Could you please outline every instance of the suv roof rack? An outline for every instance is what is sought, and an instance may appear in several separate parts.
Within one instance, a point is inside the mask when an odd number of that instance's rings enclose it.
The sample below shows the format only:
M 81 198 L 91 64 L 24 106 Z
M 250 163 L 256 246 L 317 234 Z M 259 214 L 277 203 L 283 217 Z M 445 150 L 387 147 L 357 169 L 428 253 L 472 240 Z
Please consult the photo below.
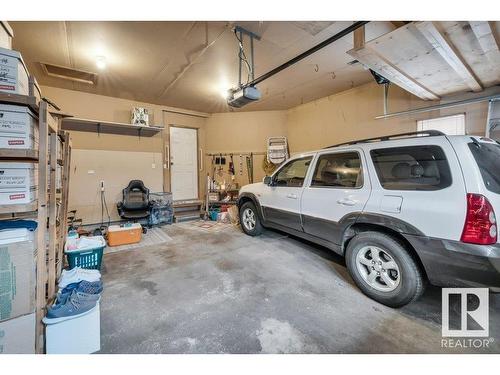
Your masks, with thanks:
M 419 136 L 444 136 L 445 134 L 440 131 L 434 130 L 430 130 L 426 131 L 420 131 L 404 133 L 378 137 L 350 141 L 329 146 L 324 149 L 330 148 L 348 145 L 352 145 L 361 143 L 365 143 L 377 141 L 385 141 L 390 140 L 394 138 L 403 138 L 401 137 L 411 138 Z

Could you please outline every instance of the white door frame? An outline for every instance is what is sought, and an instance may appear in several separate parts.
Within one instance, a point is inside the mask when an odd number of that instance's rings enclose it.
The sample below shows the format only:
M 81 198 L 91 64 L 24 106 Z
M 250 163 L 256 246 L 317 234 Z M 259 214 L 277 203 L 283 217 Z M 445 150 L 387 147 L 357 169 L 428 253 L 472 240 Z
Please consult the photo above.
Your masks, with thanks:
M 168 148 L 169 146 L 168 153 L 168 162 L 171 163 L 171 158 L 170 154 L 172 145 L 171 144 L 171 139 L 172 141 L 170 129 L 174 127 L 179 128 L 195 130 L 196 132 L 196 171 L 197 175 L 196 186 L 197 197 L 192 199 L 200 199 L 199 182 L 200 175 L 199 170 L 199 151 L 198 153 L 199 147 L 199 135 L 198 128 L 186 126 L 182 125 L 170 124 L 168 126 Z M 169 179 L 170 189 L 168 190 L 172 191 L 172 165 L 169 165 L 168 168 Z

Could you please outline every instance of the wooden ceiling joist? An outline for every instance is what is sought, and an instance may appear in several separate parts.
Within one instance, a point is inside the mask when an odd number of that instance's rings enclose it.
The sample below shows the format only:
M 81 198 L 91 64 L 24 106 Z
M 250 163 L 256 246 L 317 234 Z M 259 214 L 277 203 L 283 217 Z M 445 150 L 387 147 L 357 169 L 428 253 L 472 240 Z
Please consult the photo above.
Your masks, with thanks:
M 365 26 L 362 26 L 354 31 L 353 34 L 353 39 L 354 49 L 361 48 L 364 46 L 365 42 Z
M 470 21 L 469 23 L 471 26 L 472 30 L 478 41 L 484 53 L 488 53 L 494 51 L 499 52 L 499 47 L 498 42 L 496 39 L 490 23 L 487 21 Z
M 427 21 L 417 22 L 415 25 L 418 30 L 447 63 L 463 80 L 471 90 L 476 92 L 481 91 L 483 88 L 475 76 L 473 72 L 453 46 L 446 38 L 444 34 L 439 30 L 433 22 Z
M 406 74 L 382 56 L 366 45 L 365 47 L 354 49 L 347 52 L 359 61 L 364 65 L 406 90 L 415 95 L 425 100 L 438 100 L 439 96 L 434 93 Z

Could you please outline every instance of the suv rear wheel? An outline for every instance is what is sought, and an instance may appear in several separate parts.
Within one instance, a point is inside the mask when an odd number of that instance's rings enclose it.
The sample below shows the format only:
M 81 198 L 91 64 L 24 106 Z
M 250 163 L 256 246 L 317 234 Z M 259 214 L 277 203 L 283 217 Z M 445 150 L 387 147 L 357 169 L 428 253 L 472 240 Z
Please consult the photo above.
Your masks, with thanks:
M 404 247 L 392 237 L 378 232 L 362 232 L 354 237 L 349 243 L 346 253 L 346 261 L 348 269 L 357 286 L 367 295 L 377 301 L 391 307 L 399 307 L 407 304 L 419 298 L 425 289 L 425 279 L 417 263 Z
M 246 202 L 241 206 L 239 211 L 240 221 L 241 226 L 244 232 L 248 235 L 253 236 L 257 236 L 261 234 L 263 229 L 262 225 L 259 218 L 256 208 L 253 202 Z

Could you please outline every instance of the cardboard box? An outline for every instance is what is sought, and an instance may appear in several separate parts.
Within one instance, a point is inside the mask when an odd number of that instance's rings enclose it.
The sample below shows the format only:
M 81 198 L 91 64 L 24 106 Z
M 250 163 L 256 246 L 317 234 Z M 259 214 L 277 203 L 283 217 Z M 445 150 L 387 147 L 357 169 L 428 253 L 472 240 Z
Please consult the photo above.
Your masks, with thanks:
M 22 95 L 29 95 L 29 74 L 25 64 L 20 53 L 9 49 L 0 48 L 0 92 L 3 92 Z
M 0 148 L 17 149 L 29 149 L 38 150 L 39 135 L 38 118 L 29 108 L 24 106 L 0 104 Z
M 100 305 L 99 302 L 89 313 L 77 318 L 64 321 L 56 324 L 46 325 L 46 350 L 47 354 L 88 354 L 96 352 L 100 350 Z
M 12 29 L 8 23 L 8 22 L 4 21 L 0 21 L 0 48 L 11 49 L 12 47 L 12 39 L 14 34 Z
M 23 315 L 29 314 L 35 311 L 36 265 L 35 261 L 36 237 L 36 231 L 30 231 L 24 228 L 0 230 L 0 321 L 11 319 Z
M 0 204 L 4 205 L 13 204 L 27 204 L 37 199 L 38 181 L 38 171 L 37 164 L 33 163 L 22 163 L 0 162 Z
M 13 319 L 2 322 L 0 322 L 0 354 L 35 354 L 35 339 L 36 335 L 35 328 L 35 313 L 26 315 Z

